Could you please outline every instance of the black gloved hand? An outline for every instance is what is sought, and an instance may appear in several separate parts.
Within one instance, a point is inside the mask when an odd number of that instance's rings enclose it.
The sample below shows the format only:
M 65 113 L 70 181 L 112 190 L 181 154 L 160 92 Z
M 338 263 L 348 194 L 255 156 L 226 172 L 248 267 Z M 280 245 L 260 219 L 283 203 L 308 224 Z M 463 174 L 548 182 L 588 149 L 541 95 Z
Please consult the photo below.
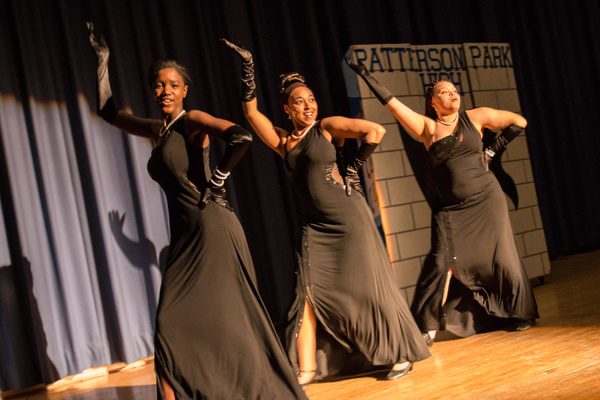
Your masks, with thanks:
M 505 149 L 506 145 L 522 132 L 525 128 L 516 124 L 512 124 L 507 127 L 503 129 L 501 133 L 490 146 L 483 151 L 483 162 L 486 170 L 488 171 L 492 160 L 496 153 L 500 152 Z
M 208 186 L 205 191 L 199 206 L 203 210 L 209 200 L 232 211 L 233 210 L 226 198 L 226 191 L 224 187 L 225 180 L 229 177 L 231 171 L 237 164 L 248 149 L 252 142 L 252 134 L 238 125 L 232 125 L 223 132 L 221 138 L 227 145 L 225 152 L 213 173 Z
M 248 102 L 252 100 L 256 97 L 256 86 L 254 78 L 254 66 L 252 54 L 247 50 L 235 45 L 227 40 L 223 38 L 221 40 L 229 47 L 235 51 L 242 59 L 242 73 L 241 78 L 242 82 L 242 86 L 241 90 L 242 94 L 242 99 L 244 102 Z
M 378 145 L 378 143 L 374 143 L 363 141 L 359 148 L 356 156 L 352 162 L 347 166 L 345 171 L 344 180 L 346 187 L 346 192 L 347 196 L 351 196 L 352 188 L 364 197 L 366 197 L 364 190 L 360 183 L 360 179 L 357 173 Z
M 94 32 L 94 26 L 92 22 L 87 22 L 87 26 L 89 33 L 89 40 L 92 48 L 96 54 L 98 66 L 97 69 L 97 114 L 109 123 L 113 124 L 119 110 L 115 106 L 112 96 L 112 92 L 110 84 L 108 68 L 108 63 L 110 52 L 105 40 L 103 36 L 97 37 Z
M 217 205 L 224 207 L 230 211 L 233 211 L 233 209 L 226 198 L 226 189 L 223 187 L 210 186 L 205 189 L 204 194 L 200 203 L 199 204 L 199 209 L 204 209 L 209 201 L 213 201 Z
M 230 173 L 229 172 L 225 173 L 221 172 L 218 168 L 215 170 L 199 204 L 200 209 L 204 209 L 210 200 L 218 205 L 226 208 L 231 211 L 233 210 L 226 198 L 226 190 L 224 187 L 224 183 Z
M 332 142 L 336 151 L 336 162 L 338 170 L 344 184 L 344 188 L 353 188 L 359 192 L 363 189 L 358 181 L 358 187 L 356 187 L 356 179 L 358 179 L 358 174 L 354 177 L 347 179 L 348 174 L 344 156 L 344 149 L 343 142 L 336 144 Z M 348 190 L 347 192 L 348 196 L 349 194 Z
M 361 62 L 360 64 L 356 64 L 350 57 L 345 57 L 345 60 L 349 67 L 363 79 L 367 85 L 375 95 L 380 102 L 385 105 L 394 97 L 389 91 L 389 90 L 379 83 L 375 78 L 371 76 L 365 65 Z
M 495 154 L 496 153 L 488 149 L 483 150 L 483 163 L 486 171 L 489 171 L 492 160 Z
M 356 163 L 356 162 L 346 168 L 345 173 L 343 177 L 347 196 L 351 196 L 352 189 L 361 195 L 366 198 L 364 190 L 360 182 L 360 179 L 358 175 L 358 170 L 362 167 L 362 163 Z

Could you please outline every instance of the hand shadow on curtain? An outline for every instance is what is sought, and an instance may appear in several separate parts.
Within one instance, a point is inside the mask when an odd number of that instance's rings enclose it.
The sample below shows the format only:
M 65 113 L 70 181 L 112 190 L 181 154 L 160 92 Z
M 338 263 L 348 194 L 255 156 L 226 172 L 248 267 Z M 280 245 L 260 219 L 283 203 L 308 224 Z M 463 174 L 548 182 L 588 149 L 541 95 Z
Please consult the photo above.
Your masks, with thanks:
M 148 301 L 152 308 L 155 312 L 157 306 L 155 296 L 154 298 L 153 283 L 149 272 L 152 267 L 157 267 L 162 275 L 166 265 L 168 250 L 168 246 L 163 247 L 157 258 L 156 248 L 153 242 L 147 238 L 143 237 L 137 242 L 133 241 L 124 234 L 123 230 L 126 214 L 124 212 L 121 216 L 117 210 L 113 210 L 108 213 L 110 227 L 114 238 L 117 244 L 130 263 L 135 267 L 143 270 L 146 280 Z
M 47 354 L 47 341 L 38 305 L 33 289 L 33 279 L 30 262 L 26 257 L 22 257 L 19 261 L 10 265 L 0 267 L 0 359 L 2 363 L 0 367 L 0 392 L 7 389 L 26 388 L 42 383 L 48 384 L 57 380 L 60 376 L 55 366 Z

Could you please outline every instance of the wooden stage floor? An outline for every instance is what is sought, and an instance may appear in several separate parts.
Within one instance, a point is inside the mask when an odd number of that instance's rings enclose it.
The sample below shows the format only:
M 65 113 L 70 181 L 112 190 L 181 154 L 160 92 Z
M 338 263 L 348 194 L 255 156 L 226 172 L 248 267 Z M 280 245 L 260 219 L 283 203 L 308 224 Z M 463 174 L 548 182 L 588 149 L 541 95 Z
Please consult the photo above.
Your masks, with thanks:
M 387 371 L 331 382 L 315 383 L 308 387 L 307 394 L 311 400 L 370 399 L 600 399 L 600 250 L 561 258 L 552 262 L 551 273 L 545 279 L 545 283 L 534 288 L 541 318 L 536 326 L 524 332 L 509 332 L 501 331 L 478 335 L 468 338 L 456 338 L 442 331 L 431 349 L 432 357 L 416 364 L 412 372 L 396 381 L 385 381 Z M 37 391 L 2 394 L 1 398 L 40 400 L 137 400 L 156 399 L 152 357 L 135 364 L 113 366 L 114 372 L 102 372 L 94 377 L 92 369 L 88 378 L 70 377 Z

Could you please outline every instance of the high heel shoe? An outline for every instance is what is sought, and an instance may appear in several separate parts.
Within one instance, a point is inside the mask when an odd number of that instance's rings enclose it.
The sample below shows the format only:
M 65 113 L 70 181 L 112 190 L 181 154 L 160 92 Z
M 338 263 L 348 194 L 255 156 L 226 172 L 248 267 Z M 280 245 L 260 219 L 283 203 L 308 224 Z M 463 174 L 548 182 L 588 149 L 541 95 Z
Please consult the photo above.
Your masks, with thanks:
M 516 331 L 524 331 L 530 328 L 535 325 L 535 320 L 520 320 L 516 325 L 514 329 Z
M 388 380 L 392 380 L 400 378 L 405 376 L 411 371 L 413 367 L 413 363 L 408 361 L 408 365 L 404 368 L 399 370 L 395 370 L 393 369 L 387 374 L 387 378 Z
M 308 381 L 299 385 L 306 391 L 306 389 L 314 380 L 317 370 L 316 369 L 314 370 L 309 370 L 305 371 L 303 370 L 299 370 L 298 374 L 298 378 L 302 377 L 305 374 L 313 374 L 312 378 Z
M 434 340 L 428 332 L 421 332 L 423 338 L 428 348 L 432 347 Z

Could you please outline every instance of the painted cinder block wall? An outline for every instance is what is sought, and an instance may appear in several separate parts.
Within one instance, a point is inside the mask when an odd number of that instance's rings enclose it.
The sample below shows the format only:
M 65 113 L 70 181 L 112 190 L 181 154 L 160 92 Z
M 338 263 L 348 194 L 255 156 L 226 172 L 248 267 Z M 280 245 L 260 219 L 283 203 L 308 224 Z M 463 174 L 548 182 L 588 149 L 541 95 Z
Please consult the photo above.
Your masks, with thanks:
M 461 95 L 461 110 L 483 106 L 507 110 L 521 114 L 510 46 L 504 43 L 462 43 L 464 44 L 420 46 L 400 44 L 356 45 L 350 47 L 346 55 L 364 63 L 375 78 L 387 87 L 397 98 L 416 112 L 424 113 L 424 95 L 426 86 L 433 80 L 444 79 L 453 82 Z M 381 105 L 361 79 L 342 61 L 342 66 L 352 111 L 355 116 L 383 124 L 387 132 L 379 147 L 369 160 L 365 170 L 368 197 L 376 222 L 381 228 L 392 264 L 397 285 L 404 291 L 407 301 L 412 302 L 415 285 L 425 258 L 430 249 L 430 227 L 431 211 L 413 173 L 400 133 L 401 128 L 391 112 Z M 525 131 L 508 145 L 502 156 L 502 166 L 516 184 L 518 195 L 518 210 L 507 195 L 510 218 L 518 250 L 529 278 L 542 278 L 550 273 L 550 264 L 528 151 Z

